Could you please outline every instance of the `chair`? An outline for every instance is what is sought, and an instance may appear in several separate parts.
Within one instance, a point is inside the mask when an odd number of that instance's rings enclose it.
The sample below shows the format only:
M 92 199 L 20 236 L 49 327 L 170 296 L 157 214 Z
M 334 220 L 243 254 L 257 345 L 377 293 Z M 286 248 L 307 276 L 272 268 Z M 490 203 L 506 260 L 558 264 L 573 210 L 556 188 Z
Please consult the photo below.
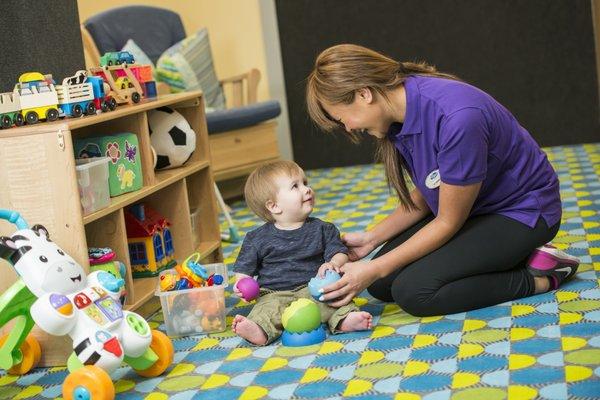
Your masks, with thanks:
M 220 80 L 221 86 L 230 85 L 228 93 L 232 93 L 231 108 L 209 112 L 206 115 L 214 176 L 226 197 L 241 194 L 239 183 L 259 164 L 280 158 L 277 142 L 275 117 L 279 115 L 281 110 L 278 101 L 257 102 L 257 87 L 260 80 L 260 73 L 256 68 L 244 73 Z M 126 6 L 111 9 L 92 16 L 81 25 L 81 30 L 87 66 L 98 66 L 101 54 L 111 51 L 120 51 L 129 39 L 133 39 L 155 64 L 163 52 L 186 37 L 185 31 L 180 17 L 177 13 L 166 9 L 146 6 Z M 168 86 L 159 82 L 157 86 L 159 94 L 168 93 Z

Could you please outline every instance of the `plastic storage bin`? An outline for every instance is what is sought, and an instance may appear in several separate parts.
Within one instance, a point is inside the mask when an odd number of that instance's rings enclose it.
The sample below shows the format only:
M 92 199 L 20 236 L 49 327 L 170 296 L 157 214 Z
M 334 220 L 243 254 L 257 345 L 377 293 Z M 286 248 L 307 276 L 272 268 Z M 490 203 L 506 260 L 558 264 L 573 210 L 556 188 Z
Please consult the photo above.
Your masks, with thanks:
M 74 140 L 75 153 L 77 158 L 94 157 L 99 157 L 106 156 L 110 159 L 109 168 L 109 184 L 111 197 L 138 190 L 142 188 L 143 182 L 140 151 L 137 136 L 133 133 L 122 133 L 99 137 L 87 137 Z
M 155 294 L 160 298 L 167 335 L 173 337 L 225 331 L 226 324 L 225 289 L 228 285 L 227 266 L 221 263 L 203 265 L 206 269 L 208 274 L 217 274 L 223 276 L 223 284 L 183 290 L 178 290 L 163 292 L 158 285 Z M 165 270 L 160 273 L 159 277 L 172 272 L 174 270 Z
M 108 180 L 109 174 L 108 164 L 110 160 L 108 157 L 93 158 L 76 159 L 76 173 L 80 197 L 84 216 L 106 207 L 110 204 L 110 192 Z

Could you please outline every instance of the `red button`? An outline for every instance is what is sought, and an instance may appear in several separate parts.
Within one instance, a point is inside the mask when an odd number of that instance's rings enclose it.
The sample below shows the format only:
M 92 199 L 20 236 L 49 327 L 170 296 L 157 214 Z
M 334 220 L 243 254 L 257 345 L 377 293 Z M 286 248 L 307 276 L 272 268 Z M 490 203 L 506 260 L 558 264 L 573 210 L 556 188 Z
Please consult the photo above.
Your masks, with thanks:
M 105 342 L 103 346 L 105 350 L 113 354 L 119 358 L 122 354 L 122 349 L 118 340 L 116 337 L 114 337 Z

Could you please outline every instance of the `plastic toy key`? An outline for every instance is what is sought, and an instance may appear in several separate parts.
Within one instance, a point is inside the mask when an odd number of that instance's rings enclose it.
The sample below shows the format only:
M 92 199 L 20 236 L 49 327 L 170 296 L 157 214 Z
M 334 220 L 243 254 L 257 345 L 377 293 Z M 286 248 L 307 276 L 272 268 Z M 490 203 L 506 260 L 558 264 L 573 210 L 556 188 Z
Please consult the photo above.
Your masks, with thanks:
M 63 398 L 68 399 L 114 399 L 115 390 L 109 375 L 125 361 L 142 376 L 153 377 L 162 374 L 172 362 L 174 351 L 170 339 L 160 331 L 151 330 L 147 322 L 139 315 L 122 309 L 119 301 L 120 291 L 124 281 L 105 271 L 95 271 L 86 276 L 82 267 L 56 244 L 51 241 L 47 230 L 39 224 L 31 228 L 15 211 L 0 209 L 0 218 L 15 224 L 18 229 L 11 237 L 0 237 L 0 257 L 11 263 L 20 277 L 0 298 L 0 328 L 13 319 L 16 323 L 11 331 L 0 340 L 0 367 L 13 374 L 24 374 L 36 365 L 41 355 L 40 346 L 34 338 L 28 335 L 35 324 L 48 333 L 59 336 L 67 334 L 73 339 L 73 352 L 66 361 L 70 373 L 63 383 Z
M 203 285 L 206 279 L 208 279 L 208 274 L 205 268 L 199 263 L 200 257 L 200 253 L 194 253 L 187 257 L 183 263 L 175 268 L 182 278 L 185 278 L 192 283 L 192 287 L 198 287 Z

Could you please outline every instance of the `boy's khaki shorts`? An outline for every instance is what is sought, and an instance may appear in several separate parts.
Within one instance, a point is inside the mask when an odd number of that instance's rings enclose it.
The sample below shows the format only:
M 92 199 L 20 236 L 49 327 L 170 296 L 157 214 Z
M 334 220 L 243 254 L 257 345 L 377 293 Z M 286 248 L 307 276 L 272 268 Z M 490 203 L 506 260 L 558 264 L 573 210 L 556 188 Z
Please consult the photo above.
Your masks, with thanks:
M 327 322 L 330 330 L 332 334 L 340 332 L 337 328 L 339 323 L 351 312 L 360 310 L 353 302 L 339 308 L 335 308 L 327 305 L 327 304 L 313 299 L 306 285 L 287 291 L 274 291 L 267 289 L 260 289 L 260 295 L 256 303 L 247 318 L 258 324 L 263 329 L 267 336 L 267 345 L 278 338 L 283 333 L 282 316 L 284 311 L 292 302 L 301 298 L 308 298 L 318 305 L 321 315 L 321 322 Z

